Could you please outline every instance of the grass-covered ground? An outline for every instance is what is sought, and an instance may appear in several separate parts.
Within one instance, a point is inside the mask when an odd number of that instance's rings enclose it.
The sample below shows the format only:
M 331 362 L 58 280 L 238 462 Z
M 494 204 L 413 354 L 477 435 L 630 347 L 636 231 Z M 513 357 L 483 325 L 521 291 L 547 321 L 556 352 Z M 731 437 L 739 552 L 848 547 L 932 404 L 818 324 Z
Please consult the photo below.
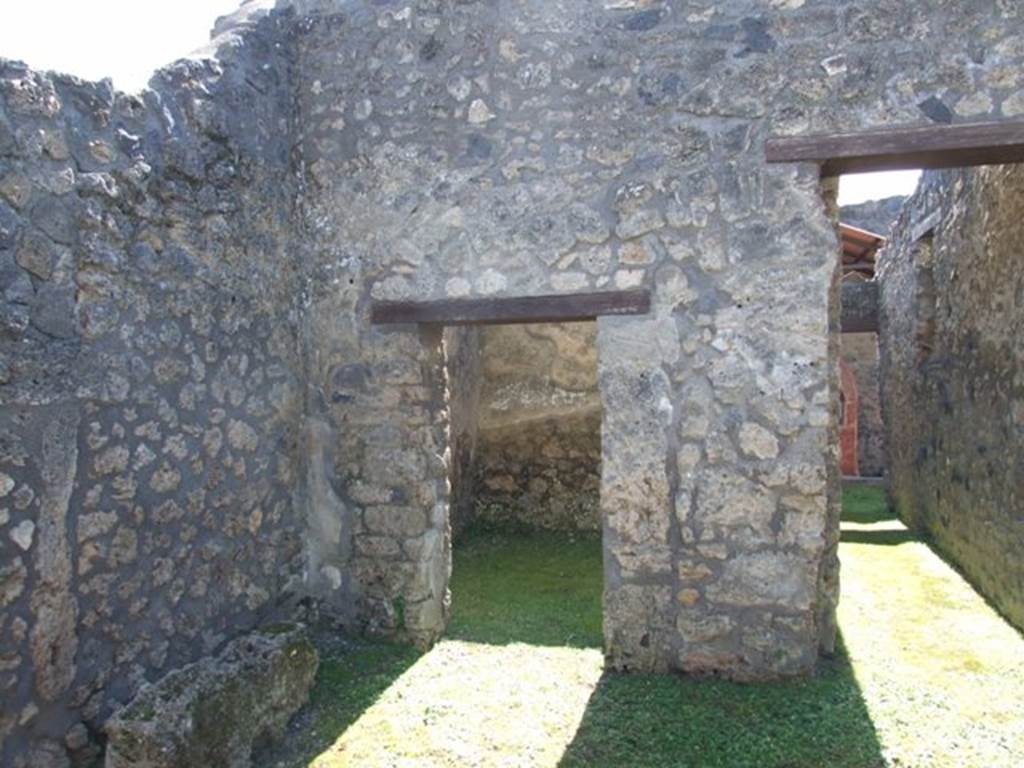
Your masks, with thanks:
M 453 617 L 446 640 L 426 654 L 377 642 L 339 643 L 326 651 L 310 707 L 300 718 L 287 747 L 259 766 L 337 768 L 341 766 L 644 766 L 758 768 L 868 768 L 872 766 L 1014 768 L 1024 764 L 1024 642 L 954 572 L 891 517 L 879 488 L 853 487 L 844 496 L 842 632 L 845 650 L 812 680 L 752 686 L 663 675 L 604 675 L 601 654 L 601 546 L 597 536 L 479 532 L 466 536 L 454 552 Z

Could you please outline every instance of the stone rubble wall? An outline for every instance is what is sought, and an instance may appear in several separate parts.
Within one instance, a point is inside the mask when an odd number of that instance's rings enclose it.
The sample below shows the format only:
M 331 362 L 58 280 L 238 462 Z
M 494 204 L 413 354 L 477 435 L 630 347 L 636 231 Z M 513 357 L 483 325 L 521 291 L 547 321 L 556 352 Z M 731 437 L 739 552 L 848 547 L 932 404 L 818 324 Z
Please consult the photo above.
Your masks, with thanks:
M 881 377 L 890 462 L 890 493 L 900 515 L 910 526 L 925 531 L 935 543 L 1012 622 L 1024 628 L 1024 478 L 1024 276 L 1020 269 L 1020 251 L 1024 236 L 1024 165 L 925 173 L 919 192 L 910 199 L 881 261 Z M 915 239 L 930 223 L 934 223 L 933 234 Z
M 601 399 L 597 384 L 597 324 L 589 323 L 540 324 L 490 327 L 482 330 L 482 375 L 479 421 L 479 444 L 474 480 L 475 518 L 488 524 L 560 530 L 600 530 Z
M 299 275 L 290 246 L 294 189 L 290 181 L 291 70 L 284 15 L 267 16 L 251 7 L 223 29 L 210 49 L 162 70 L 139 97 L 114 92 L 108 84 L 34 72 L 15 62 L 0 61 L 0 695 L 0 764 L 12 767 L 86 765 L 97 753 L 96 735 L 109 714 L 145 683 L 204 654 L 286 607 L 301 582 L 303 520 L 293 499 L 301 473 L 299 426 L 303 400 L 298 312 Z
M 891 196 L 882 199 L 872 200 L 857 204 L 841 206 L 840 211 L 840 222 L 886 237 L 899 217 L 907 196 Z
M 368 326 L 370 299 L 429 299 L 559 293 L 645 286 L 655 294 L 650 316 L 598 320 L 599 378 L 603 414 L 601 501 L 606 546 L 605 637 L 610 664 L 619 669 L 679 669 L 748 678 L 808 673 L 834 637 L 833 608 L 838 595 L 838 482 L 833 479 L 838 341 L 830 336 L 830 299 L 839 245 L 823 206 L 817 167 L 764 165 L 764 136 L 1018 114 L 1023 110 L 1019 7 L 1013 3 L 802 2 L 694 2 L 547 0 L 385 3 L 314 0 L 287 3 L 299 12 L 297 107 L 303 133 L 297 150 L 306 178 L 302 228 L 313 275 L 308 335 L 317 342 L 311 417 L 323 423 L 328 442 L 345 446 L 334 457 L 333 493 L 315 512 L 352 536 L 353 550 L 321 553 L 326 559 L 319 588 L 327 599 L 352 606 L 363 623 L 427 643 L 442 632 L 448 609 L 450 456 L 445 443 L 449 417 L 438 336 L 427 329 Z
M 450 485 L 451 495 L 449 517 L 453 538 L 473 521 L 476 494 L 475 476 L 479 445 L 479 415 L 482 384 L 481 329 L 473 327 L 454 327 L 444 330 L 445 360 L 450 417 L 449 422 Z
M 318 665 L 318 653 L 302 625 L 275 624 L 232 640 L 217 656 L 208 656 L 172 672 L 152 684 L 144 686 L 136 697 L 112 716 L 105 727 L 109 739 L 103 768 L 194 768 L 199 767 L 250 768 L 252 751 L 282 738 L 289 720 L 308 700 Z
M 858 445 L 860 475 L 867 477 L 880 477 L 886 474 L 885 428 L 883 423 L 880 396 L 880 380 L 878 337 L 876 333 L 844 333 L 840 342 L 842 359 L 851 368 L 856 381 L 859 398 L 858 425 Z
M 1014 2 L 777 1 L 539 0 L 466 1 L 322 0 L 248 2 L 207 52 L 165 69 L 139 99 L 5 62 L 0 69 L 0 458 L 0 763 L 24 766 L 86 761 L 97 725 L 146 681 L 199 657 L 305 594 L 347 624 L 427 645 L 442 634 L 449 612 L 453 398 L 441 329 L 368 325 L 371 299 L 508 296 L 647 286 L 654 295 L 651 315 L 598 320 L 606 652 L 614 669 L 707 672 L 745 679 L 809 673 L 833 640 L 838 581 L 838 486 L 835 461 L 837 336 L 836 239 L 816 166 L 764 164 L 765 136 L 1024 114 L 1023 11 Z

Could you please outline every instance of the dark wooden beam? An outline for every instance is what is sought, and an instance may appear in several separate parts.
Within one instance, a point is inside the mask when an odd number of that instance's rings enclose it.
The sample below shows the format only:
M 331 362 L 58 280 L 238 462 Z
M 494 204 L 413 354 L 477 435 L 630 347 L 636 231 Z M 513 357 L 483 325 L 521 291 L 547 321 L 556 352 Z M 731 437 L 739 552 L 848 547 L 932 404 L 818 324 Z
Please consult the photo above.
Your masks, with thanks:
M 449 299 L 430 301 L 372 301 L 370 311 L 371 324 L 397 324 L 424 323 L 446 325 L 479 325 L 585 321 L 608 315 L 641 315 L 649 312 L 651 303 L 650 292 L 645 289 L 636 290 L 499 298 Z
M 823 176 L 874 171 L 959 167 L 1024 162 L 1024 120 L 964 124 L 882 128 L 853 133 L 827 134 L 769 138 L 764 146 L 768 163 L 814 162 L 821 163 Z

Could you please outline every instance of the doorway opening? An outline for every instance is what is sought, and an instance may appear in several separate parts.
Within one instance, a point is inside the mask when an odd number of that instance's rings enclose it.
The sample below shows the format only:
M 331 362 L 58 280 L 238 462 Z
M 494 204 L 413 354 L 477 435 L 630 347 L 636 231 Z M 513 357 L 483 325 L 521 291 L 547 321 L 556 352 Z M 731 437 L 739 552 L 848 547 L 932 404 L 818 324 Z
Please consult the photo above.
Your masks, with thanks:
M 447 328 L 444 341 L 448 396 L 453 574 L 451 580 L 452 612 L 447 637 L 493 643 L 522 642 L 548 646 L 600 647 L 603 581 L 600 502 L 602 405 L 598 382 L 596 321 L 516 324 Z M 472 582 L 462 578 L 463 572 L 474 575 Z

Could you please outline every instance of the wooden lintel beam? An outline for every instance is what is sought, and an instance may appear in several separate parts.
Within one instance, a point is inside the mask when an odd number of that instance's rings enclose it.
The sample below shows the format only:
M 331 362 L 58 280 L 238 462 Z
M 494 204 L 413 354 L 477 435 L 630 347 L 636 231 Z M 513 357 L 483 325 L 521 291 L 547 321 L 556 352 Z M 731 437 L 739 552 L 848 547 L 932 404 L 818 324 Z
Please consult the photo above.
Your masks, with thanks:
M 768 163 L 814 162 L 821 164 L 823 176 L 876 171 L 960 167 L 1024 162 L 1024 120 L 979 123 L 882 128 L 853 133 L 826 134 L 769 138 L 764 147 Z
M 478 298 L 468 299 L 445 299 L 433 301 L 373 301 L 370 310 L 371 324 L 400 324 L 421 323 L 445 325 L 480 325 L 586 321 L 609 315 L 641 315 L 650 312 L 651 298 L 648 289 L 538 296 Z

